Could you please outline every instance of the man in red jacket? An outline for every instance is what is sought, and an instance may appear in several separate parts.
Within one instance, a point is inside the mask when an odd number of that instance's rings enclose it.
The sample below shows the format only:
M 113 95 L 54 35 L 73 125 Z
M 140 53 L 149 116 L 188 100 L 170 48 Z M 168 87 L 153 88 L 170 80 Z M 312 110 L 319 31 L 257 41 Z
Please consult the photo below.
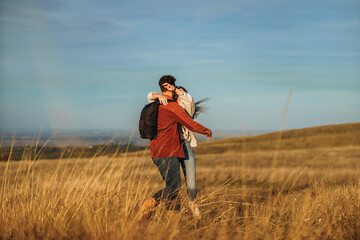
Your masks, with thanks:
M 159 106 L 158 115 L 158 136 L 150 142 L 150 148 L 152 160 L 157 167 L 162 177 L 166 184 L 166 187 L 158 191 L 143 204 L 140 209 L 144 215 L 149 215 L 151 210 L 163 199 L 174 200 L 178 195 L 181 186 L 180 167 L 179 158 L 183 158 L 185 157 L 178 130 L 178 124 L 180 124 L 192 131 L 206 135 L 209 139 L 213 136 L 211 130 L 192 120 L 181 106 L 180 106 L 175 102 L 170 102 L 173 100 L 175 88 L 176 88 L 175 83 L 176 79 L 170 75 L 163 75 L 158 82 L 163 96 L 170 100 L 166 105 L 162 104 Z

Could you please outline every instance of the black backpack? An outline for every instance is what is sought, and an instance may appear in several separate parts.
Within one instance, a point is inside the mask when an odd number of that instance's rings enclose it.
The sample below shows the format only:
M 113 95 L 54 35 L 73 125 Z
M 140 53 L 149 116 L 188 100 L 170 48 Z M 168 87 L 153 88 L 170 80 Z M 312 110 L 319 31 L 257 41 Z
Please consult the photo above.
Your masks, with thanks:
M 157 135 L 158 133 L 157 129 L 158 111 L 160 103 L 158 99 L 157 99 L 153 102 L 148 104 L 142 109 L 139 122 L 139 130 L 141 138 L 153 140 Z M 173 102 L 172 100 L 168 100 L 168 102 Z M 166 130 L 164 129 L 160 131 L 159 132 L 159 133 L 164 130 Z

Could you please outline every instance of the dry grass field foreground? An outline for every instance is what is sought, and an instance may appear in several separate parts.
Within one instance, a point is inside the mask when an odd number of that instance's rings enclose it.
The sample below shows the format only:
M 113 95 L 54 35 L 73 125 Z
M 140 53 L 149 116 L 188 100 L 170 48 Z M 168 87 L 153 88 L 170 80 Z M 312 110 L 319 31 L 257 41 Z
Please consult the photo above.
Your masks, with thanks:
M 147 151 L 125 154 L 120 157 L 102 156 L 87 159 L 31 160 L 0 162 L 0 239 L 360 239 L 360 144 L 356 144 L 359 134 L 359 124 L 352 124 L 354 128 L 345 134 L 340 132 L 332 134 L 344 135 L 349 140 L 338 147 L 323 142 L 321 147 L 307 148 L 260 150 L 247 151 L 251 144 L 250 137 L 230 140 L 220 140 L 219 144 L 237 141 L 241 143 L 241 149 L 228 150 L 218 154 L 197 154 L 198 203 L 202 212 L 202 219 L 195 219 L 189 210 L 184 186 L 181 193 L 182 208 L 178 214 L 169 215 L 165 206 L 159 205 L 155 210 L 150 220 L 140 220 L 138 206 L 157 190 L 163 187 L 163 182 Z M 325 141 L 333 136 L 323 129 L 324 140 L 318 134 L 315 141 Z M 216 146 L 216 141 L 203 144 Z M 299 145 L 303 144 L 304 139 L 299 136 Z

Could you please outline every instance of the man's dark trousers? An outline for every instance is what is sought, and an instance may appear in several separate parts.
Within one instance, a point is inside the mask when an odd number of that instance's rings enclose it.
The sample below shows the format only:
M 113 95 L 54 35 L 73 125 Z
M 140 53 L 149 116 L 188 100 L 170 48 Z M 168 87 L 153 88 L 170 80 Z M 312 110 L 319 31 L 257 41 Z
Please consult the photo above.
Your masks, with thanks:
M 170 200 L 174 200 L 178 195 L 181 185 L 180 169 L 180 165 L 179 161 L 177 157 L 166 157 L 164 158 L 154 158 L 152 159 L 154 163 L 157 167 L 162 177 L 166 184 L 166 187 L 160 190 L 156 193 L 155 193 L 153 197 L 156 201 L 160 201 L 165 199 Z

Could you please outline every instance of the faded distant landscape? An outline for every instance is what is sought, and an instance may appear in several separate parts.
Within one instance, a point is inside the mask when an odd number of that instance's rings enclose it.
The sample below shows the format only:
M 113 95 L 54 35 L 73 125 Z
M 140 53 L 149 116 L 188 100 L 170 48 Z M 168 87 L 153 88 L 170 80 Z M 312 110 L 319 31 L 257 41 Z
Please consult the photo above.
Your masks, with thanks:
M 74 130 L 51 130 L 47 129 L 41 130 L 34 130 L 28 129 L 24 130 L 20 129 L 0 129 L 2 133 L 1 138 L 2 147 L 8 147 L 13 146 L 17 147 L 26 146 L 32 146 L 37 145 L 42 146 L 46 144 L 47 146 L 60 147 L 67 145 L 76 146 L 87 146 L 89 147 L 108 143 L 117 144 L 130 144 L 136 146 L 145 146 L 150 142 L 141 138 L 137 129 L 135 131 L 129 130 L 106 130 L 96 129 Z M 221 139 L 233 137 L 240 137 L 246 135 L 254 135 L 269 132 L 272 130 L 253 130 L 244 132 L 236 131 L 215 131 L 212 139 Z M 207 137 L 197 134 L 198 141 L 206 141 Z
M 106 148 L 106 154 L 129 152 L 142 150 L 147 148 L 149 144 L 149 140 L 143 139 L 140 136 L 138 130 L 134 131 L 128 130 L 96 130 L 92 129 L 84 130 L 58 130 L 56 131 L 47 129 L 43 130 L 25 130 L 3 129 L 0 150 L 0 160 L 6 161 L 11 151 L 11 160 L 21 160 L 25 154 L 33 154 L 37 152 L 41 149 L 41 154 L 38 158 L 45 159 L 55 159 L 61 156 L 66 157 L 92 157 L 100 150 Z M 263 133 L 267 131 L 250 131 L 245 133 L 239 132 L 233 132 L 221 131 L 214 133 L 213 139 L 222 139 L 232 137 L 238 137 L 246 135 L 254 135 Z M 200 142 L 209 140 L 204 136 L 197 134 L 198 141 Z

